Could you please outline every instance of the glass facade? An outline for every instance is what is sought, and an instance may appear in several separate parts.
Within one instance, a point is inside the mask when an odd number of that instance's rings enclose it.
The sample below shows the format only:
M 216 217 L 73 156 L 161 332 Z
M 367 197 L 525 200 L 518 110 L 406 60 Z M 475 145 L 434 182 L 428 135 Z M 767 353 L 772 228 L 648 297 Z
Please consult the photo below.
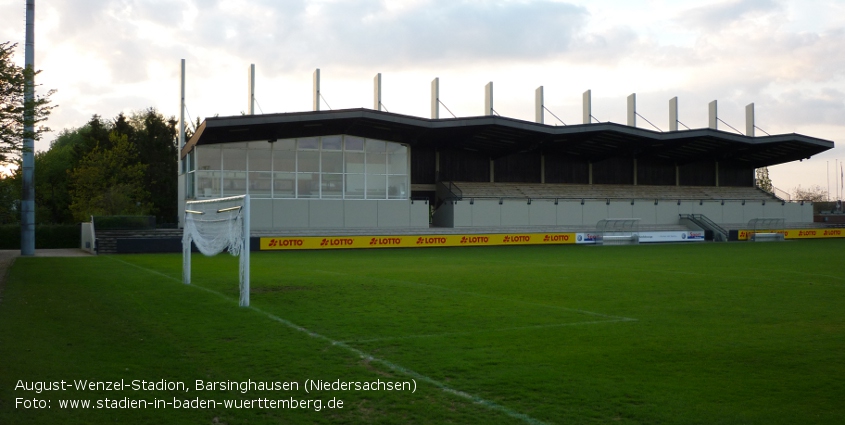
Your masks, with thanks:
M 195 146 L 187 163 L 186 193 L 188 198 L 204 199 L 247 194 L 254 198 L 349 199 L 410 199 L 409 148 L 403 144 L 343 135 L 278 140 L 274 142 L 258 141 Z

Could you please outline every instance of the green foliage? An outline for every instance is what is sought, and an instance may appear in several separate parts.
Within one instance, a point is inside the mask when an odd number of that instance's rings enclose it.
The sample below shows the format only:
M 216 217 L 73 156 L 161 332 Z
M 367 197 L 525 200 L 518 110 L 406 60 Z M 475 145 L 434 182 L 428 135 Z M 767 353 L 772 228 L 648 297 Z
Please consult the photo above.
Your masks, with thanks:
M 139 163 L 137 150 L 128 140 L 127 136 L 113 131 L 108 138 L 113 148 L 107 149 L 95 148 L 69 173 L 72 186 L 70 210 L 77 221 L 88 221 L 91 215 L 145 215 L 150 211 L 149 194 L 144 185 L 144 174 L 147 168 L 146 164 Z
M 774 189 L 772 182 L 769 176 L 769 172 L 767 167 L 764 167 L 756 169 L 756 183 L 758 187 L 769 193 L 773 193 Z
M 156 229 L 156 221 L 154 216 L 94 216 L 95 230 L 132 229 Z
M 42 96 L 35 95 L 29 103 L 25 102 L 25 91 L 28 84 L 32 84 L 36 75 L 41 72 L 32 69 L 19 67 L 12 62 L 12 56 L 17 45 L 9 42 L 0 43 L 0 164 L 8 163 L 18 156 L 23 147 L 23 140 L 27 138 L 39 140 L 44 132 L 51 131 L 47 127 L 38 124 L 45 121 L 56 106 L 50 104 L 50 97 L 56 90 L 51 90 Z M 26 124 L 33 127 L 32 131 L 25 131 Z M 31 110 L 30 114 L 24 113 Z
M 128 117 L 121 113 L 111 123 L 95 115 L 83 127 L 63 131 L 52 144 L 50 150 L 36 155 L 36 216 L 39 221 L 72 222 L 74 218 L 69 209 L 71 188 L 67 173 L 61 170 L 74 170 L 81 165 L 82 161 L 96 149 L 107 151 L 115 147 L 115 136 L 123 136 L 137 153 L 132 161 L 145 166 L 141 185 L 149 192 L 147 212 L 155 214 L 158 222 L 163 223 L 177 222 L 177 154 L 174 142 L 176 121 L 172 118 L 166 119 L 153 108 L 134 113 Z
M 71 224 L 36 224 L 35 231 L 36 249 L 78 248 L 80 245 L 80 234 L 81 230 L 79 225 Z M 9 250 L 20 250 L 21 229 L 19 224 L 0 224 L 0 249 Z
M 19 201 L 21 196 L 21 190 L 20 181 L 13 176 L 0 175 L 0 225 L 10 223 L 19 223 L 20 217 Z
M 139 155 L 139 162 L 148 166 L 144 175 L 144 184 L 151 194 L 150 200 L 153 207 L 151 212 L 155 214 L 157 219 L 161 223 L 178 223 L 177 188 L 178 155 L 175 140 L 177 136 L 176 124 L 175 118 L 166 119 L 152 108 L 140 112 L 133 113 L 129 120 L 133 132 L 130 139 L 137 148 Z

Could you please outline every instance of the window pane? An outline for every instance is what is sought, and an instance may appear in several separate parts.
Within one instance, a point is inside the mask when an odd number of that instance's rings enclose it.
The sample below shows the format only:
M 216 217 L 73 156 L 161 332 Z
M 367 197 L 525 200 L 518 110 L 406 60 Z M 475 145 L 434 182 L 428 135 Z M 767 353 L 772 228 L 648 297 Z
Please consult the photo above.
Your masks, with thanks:
M 321 155 L 322 166 L 321 173 L 343 173 L 343 153 L 341 152 L 323 151 Z
M 322 198 L 338 198 L 342 197 L 343 191 L 343 174 L 322 174 L 321 189 Z
M 249 171 L 271 171 L 272 159 L 268 143 L 266 146 L 258 149 L 251 149 L 248 151 L 249 161 Z
M 194 149 L 197 154 L 197 160 L 198 170 L 220 170 L 221 164 L 220 160 L 221 156 L 221 148 L 214 146 L 199 146 Z
M 382 153 L 377 153 L 367 152 L 366 157 L 367 166 L 366 171 L 367 175 L 376 174 L 386 174 L 386 155 Z
M 357 153 L 345 152 L 345 173 L 364 173 L 364 153 Z
M 195 184 L 195 175 L 193 172 L 186 175 L 186 198 L 195 198 L 196 196 L 194 188 Z
M 220 171 L 202 171 L 201 170 L 194 172 L 196 173 L 197 187 L 197 198 L 212 198 L 221 197 L 220 178 L 221 174 Z
M 282 139 L 272 143 L 274 150 L 295 150 L 296 148 L 295 144 L 296 140 L 294 139 Z
M 362 174 L 350 174 L 346 175 L 345 196 L 346 199 L 364 199 L 365 188 L 364 184 L 365 180 L 365 176 Z
M 388 199 L 408 199 L 407 182 L 407 176 L 388 176 Z
M 342 142 L 341 136 L 326 136 L 322 138 L 322 150 L 341 150 L 341 145 L 342 147 L 341 140 Z
M 318 139 L 316 138 L 302 138 L 298 139 L 298 149 L 318 149 L 319 145 L 318 144 Z
M 319 174 L 301 173 L 297 173 L 297 187 L 298 189 L 297 198 L 319 198 Z
M 382 175 L 366 175 L 366 199 L 386 199 L 386 176 Z
M 274 191 L 273 198 L 291 198 L 295 197 L 295 173 L 280 173 L 275 173 L 274 185 L 273 189 Z
M 223 151 L 223 170 L 234 170 L 239 171 L 246 170 L 246 160 L 247 150 L 243 149 L 231 149 L 225 148 Z
M 280 150 L 273 150 L 273 171 L 296 172 L 296 151 Z
M 246 194 L 246 172 L 223 172 L 223 196 L 233 196 Z
M 408 160 L 407 156 L 405 152 L 399 151 L 399 152 L 388 154 L 388 174 L 407 174 L 407 164 Z
M 382 153 L 385 152 L 386 146 L 386 142 L 378 140 L 368 139 L 366 141 L 366 152 L 378 152 Z
M 388 153 L 396 153 L 400 152 L 408 150 L 407 149 L 407 147 L 399 143 L 388 142 L 387 141 L 386 146 Z
M 347 150 L 362 151 L 364 148 L 364 139 L 362 138 L 351 136 L 345 136 L 345 149 Z
M 298 159 L 297 172 L 319 172 L 319 151 L 298 151 L 297 154 Z
M 254 197 L 261 198 L 268 198 L 271 196 L 272 174 L 269 172 L 249 172 L 249 194 Z

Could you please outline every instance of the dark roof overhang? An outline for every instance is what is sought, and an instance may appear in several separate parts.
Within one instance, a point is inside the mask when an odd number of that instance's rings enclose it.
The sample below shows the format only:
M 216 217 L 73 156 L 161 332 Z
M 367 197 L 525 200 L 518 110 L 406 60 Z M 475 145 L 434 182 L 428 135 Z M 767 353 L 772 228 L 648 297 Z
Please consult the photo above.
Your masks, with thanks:
M 429 119 L 360 108 L 344 110 L 236 116 L 207 118 L 181 151 L 183 157 L 196 145 L 344 134 L 404 143 L 414 147 L 477 151 L 494 159 L 522 152 L 539 152 L 549 155 L 563 155 L 581 157 L 595 162 L 612 157 L 636 157 L 681 164 L 706 160 L 722 160 L 744 163 L 754 168 L 805 159 L 834 147 L 831 141 L 795 134 L 753 137 L 711 129 L 698 129 L 669 132 L 660 132 L 613 123 L 601 123 L 565 126 L 554 126 L 497 116 L 489 116 L 443 119 Z

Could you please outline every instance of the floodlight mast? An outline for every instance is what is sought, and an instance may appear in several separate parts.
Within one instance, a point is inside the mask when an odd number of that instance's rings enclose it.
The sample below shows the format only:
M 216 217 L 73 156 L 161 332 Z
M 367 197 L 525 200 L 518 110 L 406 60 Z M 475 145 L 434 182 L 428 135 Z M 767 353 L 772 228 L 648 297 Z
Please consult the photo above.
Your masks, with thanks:
M 35 199 L 34 176 L 34 122 L 35 118 L 34 101 L 34 18 L 35 0 L 27 0 L 26 7 L 25 69 L 30 72 L 25 73 L 24 104 L 24 134 L 22 158 L 23 185 L 21 207 L 21 255 L 28 256 L 34 255 L 35 245 Z

